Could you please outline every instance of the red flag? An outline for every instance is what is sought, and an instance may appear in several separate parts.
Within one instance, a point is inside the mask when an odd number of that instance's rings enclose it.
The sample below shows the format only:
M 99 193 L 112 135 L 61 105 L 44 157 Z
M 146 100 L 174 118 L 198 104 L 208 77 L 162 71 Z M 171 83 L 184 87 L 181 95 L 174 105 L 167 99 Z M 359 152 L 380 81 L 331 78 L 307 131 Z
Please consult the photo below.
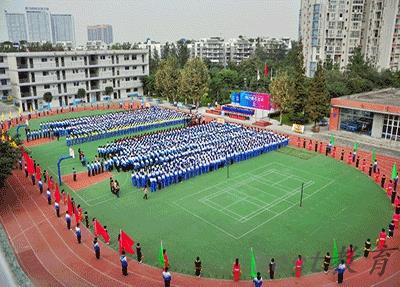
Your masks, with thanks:
M 36 168 L 36 180 L 41 180 L 41 169 L 39 165 L 37 165 Z
M 76 206 L 75 208 L 75 219 L 77 224 L 81 221 L 80 214 L 80 212 L 78 208 Z
M 97 219 L 95 222 L 94 231 L 95 229 L 95 236 L 101 235 L 106 243 L 108 243 L 110 241 L 110 237 L 108 233 L 100 223 Z
M 269 72 L 268 66 L 269 65 L 265 64 L 264 69 L 264 76 L 267 77 Z
M 51 191 L 54 187 L 54 183 L 53 179 L 49 176 L 48 177 L 48 187 Z
M 28 173 L 32 175 L 35 173 L 34 166 L 34 162 L 32 158 L 28 156 L 27 167 Z
M 134 244 L 134 240 L 128 236 L 125 232 L 121 230 L 120 234 L 119 245 L 120 253 L 121 253 L 123 249 L 126 252 L 132 254 L 134 254 L 133 246 Z
M 60 193 L 59 188 L 57 182 L 55 186 L 55 191 L 54 195 L 55 199 L 55 202 L 60 203 L 61 196 Z
M 68 209 L 67 211 L 70 216 L 72 215 L 72 209 L 73 211 L 72 207 L 72 204 L 70 199 L 70 195 L 68 193 L 67 201 Z

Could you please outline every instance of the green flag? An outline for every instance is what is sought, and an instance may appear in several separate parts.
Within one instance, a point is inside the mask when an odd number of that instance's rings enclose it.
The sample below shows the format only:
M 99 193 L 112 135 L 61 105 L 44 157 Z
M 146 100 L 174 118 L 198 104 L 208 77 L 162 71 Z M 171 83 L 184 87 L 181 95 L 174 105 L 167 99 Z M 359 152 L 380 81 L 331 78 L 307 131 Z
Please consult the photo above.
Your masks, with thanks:
M 159 262 L 161 267 L 163 268 L 164 266 L 164 262 L 163 249 L 163 245 L 161 240 L 161 243 L 159 253 Z
M 357 152 L 358 148 L 358 143 L 356 143 L 358 142 L 354 143 L 353 151 Z
M 373 163 L 376 159 L 375 149 L 373 149 L 372 152 L 372 161 Z
M 337 246 L 336 241 L 337 240 L 333 239 L 333 243 L 332 260 L 332 266 L 336 267 L 339 263 L 339 257 L 338 250 Z
M 250 271 L 250 275 L 252 279 L 256 277 L 257 276 L 256 265 L 256 261 L 254 253 L 252 247 L 251 250 L 251 262 Z
M 334 145 L 334 142 L 335 140 L 333 135 L 331 135 L 330 138 L 330 144 L 333 145 Z
M 394 163 L 392 169 L 392 173 L 391 178 L 394 180 L 396 178 L 397 174 L 397 170 L 396 163 Z

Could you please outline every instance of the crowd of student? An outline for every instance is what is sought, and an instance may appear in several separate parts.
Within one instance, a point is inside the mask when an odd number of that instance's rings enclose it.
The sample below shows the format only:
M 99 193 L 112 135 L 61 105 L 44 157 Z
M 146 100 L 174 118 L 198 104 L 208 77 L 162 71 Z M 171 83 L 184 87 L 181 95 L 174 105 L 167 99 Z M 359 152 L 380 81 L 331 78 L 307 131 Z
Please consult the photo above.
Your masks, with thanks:
M 132 185 L 142 188 L 148 186 L 153 191 L 190 178 L 225 166 L 232 163 L 242 161 L 279 148 L 288 145 L 288 139 L 268 131 L 260 131 L 235 124 L 228 123 L 222 124 L 214 122 L 207 124 L 155 133 L 139 137 L 130 137 L 114 141 L 98 148 L 98 155 L 106 159 L 107 168 L 115 167 L 125 170 L 132 170 Z
M 155 107 L 150 107 L 131 111 L 113 112 L 99 115 L 87 116 L 40 123 L 40 130 L 27 130 L 27 139 L 32 140 L 45 137 L 49 137 L 53 135 L 60 136 L 66 136 L 66 141 L 68 146 L 115 136 L 121 136 L 130 133 L 139 132 L 162 127 L 181 124 L 185 124 L 189 121 L 189 117 L 184 113 L 172 110 Z

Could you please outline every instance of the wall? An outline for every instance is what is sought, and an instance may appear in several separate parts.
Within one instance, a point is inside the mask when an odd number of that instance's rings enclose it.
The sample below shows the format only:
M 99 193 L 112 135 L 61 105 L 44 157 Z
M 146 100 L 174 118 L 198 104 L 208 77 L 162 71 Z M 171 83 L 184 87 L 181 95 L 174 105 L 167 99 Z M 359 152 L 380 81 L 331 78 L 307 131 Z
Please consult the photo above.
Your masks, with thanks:
M 372 129 L 371 134 L 372 137 L 377 138 L 381 138 L 382 134 L 383 124 L 384 116 L 383 114 L 375 113 L 374 113 Z

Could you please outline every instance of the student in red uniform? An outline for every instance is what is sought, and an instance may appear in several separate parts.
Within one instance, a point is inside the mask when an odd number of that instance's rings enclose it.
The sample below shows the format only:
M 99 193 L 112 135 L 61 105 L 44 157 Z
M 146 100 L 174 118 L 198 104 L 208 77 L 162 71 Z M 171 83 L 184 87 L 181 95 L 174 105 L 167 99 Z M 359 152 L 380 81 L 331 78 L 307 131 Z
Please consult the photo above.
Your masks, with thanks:
M 394 213 L 392 218 L 393 220 L 394 225 L 397 230 L 399 226 L 400 217 L 400 214 Z
M 332 157 L 335 158 L 336 158 L 336 147 L 337 146 L 333 147 Z
M 65 192 L 63 188 L 61 192 L 62 198 L 64 205 L 67 205 L 67 197 Z
M 323 152 L 323 144 L 324 143 L 320 142 L 319 149 L 319 153 L 322 154 Z
M 166 249 L 163 249 L 163 253 L 164 265 L 164 270 L 168 269 L 169 267 L 169 260 Z
M 352 158 L 353 156 L 351 152 L 349 152 L 347 160 L 347 163 L 350 164 L 352 163 Z
M 295 267 L 295 274 L 296 278 L 300 278 L 301 276 L 303 261 L 301 255 L 298 255 L 298 259 L 296 260 Z
M 346 252 L 346 264 L 348 265 L 352 262 L 354 254 L 354 251 L 353 246 L 354 245 L 350 244 Z
M 392 186 L 389 184 L 386 189 L 387 193 L 387 195 L 390 199 L 391 198 L 393 190 L 392 191 Z
M 367 160 L 363 159 L 362 164 L 362 172 L 364 173 L 366 169 L 366 161 Z
M 233 278 L 234 281 L 236 282 L 240 280 L 241 272 L 240 263 L 239 265 L 239 260 L 240 259 L 236 258 L 232 268 Z
M 379 235 L 378 243 L 378 247 L 379 249 L 383 249 L 385 245 L 386 239 L 387 236 L 384 228 L 382 228 L 382 230 Z
M 377 184 L 379 184 L 379 181 L 380 171 L 378 168 L 377 171 L 374 175 L 375 179 L 374 179 Z

